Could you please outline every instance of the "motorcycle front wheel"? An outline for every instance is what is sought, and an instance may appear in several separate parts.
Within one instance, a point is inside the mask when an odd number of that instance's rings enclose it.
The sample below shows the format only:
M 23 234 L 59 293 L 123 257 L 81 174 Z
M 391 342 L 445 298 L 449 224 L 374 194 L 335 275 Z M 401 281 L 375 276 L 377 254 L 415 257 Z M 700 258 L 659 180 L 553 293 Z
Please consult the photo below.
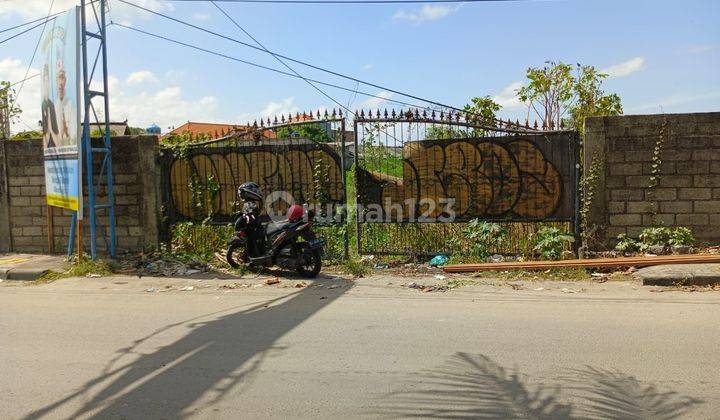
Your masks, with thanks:
M 229 265 L 233 268 L 240 268 L 244 263 L 246 259 L 246 249 L 244 245 L 238 243 L 234 243 L 229 246 L 227 251 L 226 258 Z
M 322 263 L 321 260 L 321 253 L 320 249 L 311 249 L 306 243 L 302 243 L 301 246 L 299 258 L 301 259 L 301 263 L 297 268 L 297 272 L 304 277 L 313 278 L 317 276 L 321 270 Z

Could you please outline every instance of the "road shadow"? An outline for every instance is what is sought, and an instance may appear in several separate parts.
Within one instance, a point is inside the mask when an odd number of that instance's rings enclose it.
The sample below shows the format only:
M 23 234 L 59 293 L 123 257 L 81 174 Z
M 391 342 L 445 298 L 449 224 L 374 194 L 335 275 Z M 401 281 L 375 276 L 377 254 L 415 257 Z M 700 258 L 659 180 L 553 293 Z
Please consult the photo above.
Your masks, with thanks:
M 583 397 L 583 403 L 577 406 L 575 413 L 583 418 L 622 419 L 672 419 L 680 417 L 688 413 L 697 405 L 702 404 L 702 400 L 681 395 L 676 392 L 668 390 L 661 390 L 654 384 L 641 381 L 632 376 L 619 372 L 587 366 L 583 369 L 571 370 L 567 378 L 568 388 L 572 393 Z
M 348 287 L 338 288 L 331 291 L 307 288 L 250 306 L 213 313 L 162 327 L 146 337 L 140 338 L 127 347 L 117 350 L 116 356 L 102 373 L 72 393 L 53 403 L 30 413 L 24 418 L 31 419 L 52 416 L 54 411 L 70 404 L 77 405 L 80 400 L 82 406 L 69 417 L 114 418 L 182 418 L 198 409 L 196 400 L 210 401 L 199 408 L 217 401 L 237 387 L 248 383 L 266 355 L 273 350 L 283 351 L 275 345 L 276 341 L 353 287 L 349 282 Z M 180 339 L 119 367 L 114 367 L 126 355 L 139 353 L 136 349 L 140 344 L 165 331 L 180 326 L 186 326 L 193 329 Z
M 589 418 L 606 419 L 671 419 L 686 414 L 703 401 L 683 396 L 671 391 L 659 392 L 654 384 L 645 383 L 623 373 L 587 367 L 579 370 L 571 370 L 554 385 L 542 384 L 530 385 L 524 382 L 520 373 L 508 371 L 487 356 L 457 353 L 446 362 L 437 368 L 420 373 L 404 386 L 412 389 L 388 394 L 375 414 L 388 417 L 461 418 L 559 419 Z

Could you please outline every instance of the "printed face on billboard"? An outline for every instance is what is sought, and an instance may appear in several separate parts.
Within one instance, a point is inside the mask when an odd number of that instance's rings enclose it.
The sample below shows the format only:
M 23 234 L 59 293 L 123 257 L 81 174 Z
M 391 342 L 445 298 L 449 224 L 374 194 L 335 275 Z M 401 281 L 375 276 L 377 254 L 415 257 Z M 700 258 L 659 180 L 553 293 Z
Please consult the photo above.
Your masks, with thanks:
M 44 59 L 42 66 L 42 87 L 41 108 L 45 165 L 47 204 L 79 211 L 82 205 L 80 151 L 79 145 L 81 144 L 79 62 L 79 25 L 77 8 L 72 8 L 48 22 L 43 35 L 41 45 L 41 53 Z

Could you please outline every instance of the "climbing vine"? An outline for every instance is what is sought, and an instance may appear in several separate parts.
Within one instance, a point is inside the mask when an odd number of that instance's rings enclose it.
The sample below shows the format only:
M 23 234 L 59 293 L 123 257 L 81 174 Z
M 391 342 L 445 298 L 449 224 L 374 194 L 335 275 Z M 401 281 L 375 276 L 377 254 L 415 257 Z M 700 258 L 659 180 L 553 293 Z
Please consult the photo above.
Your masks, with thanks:
M 580 220 L 581 236 L 583 243 L 587 243 L 591 238 L 594 232 L 595 228 L 590 226 L 589 215 L 595 198 L 597 193 L 598 181 L 600 176 L 600 172 L 604 166 L 604 161 L 600 152 L 596 151 L 591 158 L 590 164 L 581 180 L 581 189 L 582 199 L 580 211 Z
M 656 224 L 656 217 L 658 204 L 656 200 L 656 188 L 659 184 L 661 176 L 662 152 L 668 129 L 667 117 L 664 115 L 659 134 L 656 140 L 653 150 L 653 154 L 651 162 L 651 172 L 646 191 L 646 200 L 650 203 L 648 206 L 648 212 L 651 216 L 653 224 Z

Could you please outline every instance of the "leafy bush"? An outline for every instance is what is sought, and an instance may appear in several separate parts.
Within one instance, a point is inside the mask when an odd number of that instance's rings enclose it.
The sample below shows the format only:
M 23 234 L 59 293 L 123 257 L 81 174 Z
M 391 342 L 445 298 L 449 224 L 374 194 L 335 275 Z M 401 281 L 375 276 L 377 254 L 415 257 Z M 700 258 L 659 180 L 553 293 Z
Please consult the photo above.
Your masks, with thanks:
M 672 232 L 670 236 L 669 245 L 674 246 L 687 246 L 692 245 L 695 241 L 694 235 L 690 229 L 686 227 L 676 227 Z
M 472 254 L 481 257 L 487 257 L 502 244 L 503 240 L 507 237 L 508 233 L 506 229 L 497 223 L 492 223 L 485 221 L 481 221 L 474 219 L 468 223 L 462 234 L 471 242 L 471 250 Z
M 570 242 L 571 244 L 575 240 L 573 236 L 554 227 L 543 227 L 537 231 L 534 237 L 534 251 L 539 255 L 541 259 L 548 260 L 559 260 L 563 251 Z
M 625 234 L 620 234 L 617 238 L 617 243 L 615 247 L 615 250 L 623 254 L 628 254 L 635 253 L 640 251 L 644 248 L 643 244 Z
M 694 235 L 690 229 L 686 227 L 678 227 L 674 228 L 664 227 L 651 227 L 643 230 L 639 236 L 638 240 L 631 238 L 624 234 L 618 235 L 615 250 L 622 253 L 626 253 L 641 252 L 646 250 L 651 246 L 661 246 L 665 248 L 672 246 L 687 246 L 692 245 L 695 241 Z
M 644 229 L 639 236 L 640 241 L 647 246 L 659 245 L 660 246 L 666 246 L 669 244 L 672 233 L 672 229 L 665 227 L 653 227 Z
M 685 227 L 667 228 L 669 227 L 655 227 L 651 228 L 647 228 L 642 231 L 639 238 L 646 246 L 656 245 L 665 246 L 677 246 L 690 245 L 694 243 L 695 239 L 692 232 L 689 228 Z

